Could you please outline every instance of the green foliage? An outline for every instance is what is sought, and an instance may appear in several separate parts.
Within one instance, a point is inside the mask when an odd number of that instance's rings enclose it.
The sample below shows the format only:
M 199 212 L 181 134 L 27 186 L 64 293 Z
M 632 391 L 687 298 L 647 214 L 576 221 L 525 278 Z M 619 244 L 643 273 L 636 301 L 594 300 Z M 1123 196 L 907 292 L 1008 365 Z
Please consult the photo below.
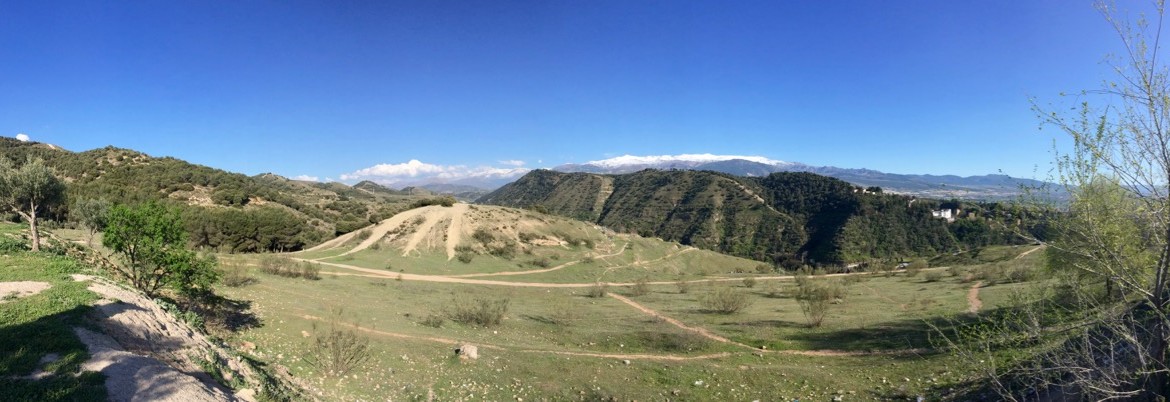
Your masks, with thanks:
M 218 279 L 218 273 L 214 268 L 215 262 L 213 258 L 200 256 L 186 248 L 186 241 L 179 213 L 155 201 L 133 206 L 117 205 L 111 208 L 107 227 L 103 237 L 103 244 L 122 257 L 123 261 L 120 271 L 134 287 L 153 297 L 164 287 L 169 287 L 179 294 L 192 297 L 211 292 L 211 287 Z
M 596 282 L 594 285 L 589 287 L 586 296 L 593 298 L 598 298 L 605 297 L 608 293 L 608 285 L 602 282 Z
M 720 287 L 705 295 L 700 301 L 701 305 L 708 311 L 720 314 L 734 314 L 747 307 L 752 303 L 747 294 L 739 292 L 729 287 Z
M 797 287 L 794 297 L 797 301 L 810 327 L 816 328 L 821 326 L 829 309 L 833 302 L 844 297 L 844 289 L 840 284 L 824 280 L 816 280 L 799 274 L 796 279 Z
M 473 301 L 466 299 L 457 299 L 449 306 L 445 312 L 446 316 L 453 321 L 468 325 L 475 325 L 483 327 L 497 326 L 501 324 L 507 311 L 510 300 L 506 298 L 500 299 L 477 299 Z
M 0 306 L 0 369 L 0 400 L 9 401 L 105 401 L 107 396 L 103 375 L 95 372 L 83 372 L 80 367 L 89 357 L 86 347 L 74 333 L 73 328 L 87 326 L 85 316 L 98 296 L 87 290 L 88 283 L 73 281 L 68 275 L 83 272 L 84 266 L 71 258 L 40 253 L 9 252 L 0 266 L 0 281 L 41 281 L 50 283 L 51 287 L 34 296 L 9 300 Z M 40 367 L 52 375 L 42 379 L 21 378 L 33 374 Z M 57 354 L 59 360 L 43 365 L 40 359 L 49 354 Z
M 630 288 L 630 296 L 642 296 L 647 294 L 650 292 L 649 281 L 649 277 L 643 276 L 638 278 Z
M 93 237 L 97 232 L 104 231 L 108 221 L 109 210 L 112 205 L 104 199 L 82 199 L 74 202 L 70 209 L 70 218 L 87 229 L 87 242 L 91 242 Z
M 794 269 L 805 263 L 835 264 L 862 259 L 933 255 L 958 249 L 959 244 L 944 221 L 931 217 L 931 202 L 914 202 L 908 197 L 874 192 L 867 194 L 858 192 L 854 185 L 839 180 L 808 173 L 777 173 L 761 178 L 740 177 L 712 172 L 648 170 L 624 175 L 604 175 L 536 170 L 482 198 L 479 202 L 516 207 L 542 207 L 551 213 L 598 223 L 618 231 L 655 237 Z M 612 188 L 612 192 L 604 202 L 597 202 L 601 193 Z M 560 236 L 571 243 L 573 236 Z M 988 237 L 983 240 L 995 241 L 1000 238 Z
M 39 242 L 38 217 L 49 209 L 65 201 L 65 185 L 41 159 L 29 157 L 27 161 L 20 167 L 14 167 L 8 159 L 0 158 L 0 207 L 17 214 L 29 223 L 31 236 L 31 251 L 39 251 Z
M 256 283 L 257 279 L 248 272 L 247 268 L 233 264 L 231 265 L 225 265 L 221 266 L 221 283 L 226 286 L 233 287 L 241 287 Z
M 262 273 L 290 278 L 302 278 L 312 280 L 320 280 L 319 274 L 320 270 L 319 264 L 308 261 L 302 261 L 298 262 L 287 257 L 279 256 L 266 256 L 260 259 L 259 268 Z
M 454 197 L 450 196 L 440 196 L 442 197 L 427 198 L 416 201 L 410 205 L 410 208 L 419 208 L 434 205 L 440 205 L 444 207 L 450 207 L 454 205 L 457 201 Z
M 742 280 L 742 282 L 744 287 L 748 288 L 752 288 L 756 285 L 757 281 L 754 277 L 747 277 Z

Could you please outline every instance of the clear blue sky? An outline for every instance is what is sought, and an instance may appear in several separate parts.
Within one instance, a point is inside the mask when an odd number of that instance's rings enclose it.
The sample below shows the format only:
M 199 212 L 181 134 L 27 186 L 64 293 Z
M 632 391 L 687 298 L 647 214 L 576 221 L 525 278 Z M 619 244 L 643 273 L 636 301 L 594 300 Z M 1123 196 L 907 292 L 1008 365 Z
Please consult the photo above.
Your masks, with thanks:
M 1089 1 L 565 1 L 229 1 L 0 1 L 0 136 L 25 135 L 77 151 L 112 145 L 250 174 L 265 172 L 334 178 L 379 164 L 399 164 L 414 159 L 437 166 L 508 167 L 500 161 L 523 161 L 528 169 L 618 156 L 699 153 L 758 155 L 781 160 L 892 172 L 974 175 L 1000 172 L 1025 177 L 1047 173 L 1054 130 L 1040 131 L 1027 98 L 1059 103 L 1058 93 L 1097 88 L 1110 75 L 1103 59 L 1119 45 L 1116 36 Z M 1148 3 L 1121 1 L 1134 15 Z

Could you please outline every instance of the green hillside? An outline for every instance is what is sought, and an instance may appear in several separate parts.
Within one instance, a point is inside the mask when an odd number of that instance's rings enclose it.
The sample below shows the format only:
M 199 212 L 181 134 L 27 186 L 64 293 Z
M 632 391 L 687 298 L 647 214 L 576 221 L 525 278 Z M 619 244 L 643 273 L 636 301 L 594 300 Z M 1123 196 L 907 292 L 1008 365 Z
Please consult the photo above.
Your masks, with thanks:
M 621 232 L 630 232 L 791 267 L 797 267 L 804 263 L 849 263 L 868 259 L 925 256 L 956 251 L 965 246 L 982 246 L 989 242 L 985 236 L 978 239 L 984 244 L 973 244 L 956 237 L 945 220 L 932 218 L 931 211 L 940 207 L 941 202 L 867 191 L 840 180 L 808 173 L 777 173 L 761 178 L 736 176 L 708 171 L 668 171 L 648 170 L 624 175 L 607 175 L 537 170 L 481 198 L 480 203 L 535 209 L 597 223 Z M 990 232 L 990 224 L 974 212 L 971 220 L 960 225 Z
M 103 198 L 112 202 L 128 203 L 152 200 L 161 200 L 181 206 L 193 246 L 233 252 L 280 251 L 297 250 L 343 233 L 350 232 L 393 215 L 420 197 L 391 190 L 371 191 L 369 184 L 358 189 L 339 183 L 322 183 L 291 180 L 272 174 L 248 176 L 190 163 L 170 157 L 154 157 L 132 150 L 108 147 L 81 152 L 71 152 L 51 145 L 0 137 L 0 152 L 7 158 L 19 164 L 31 157 L 44 159 L 67 184 L 69 201 Z M 68 214 L 68 204 L 53 210 L 50 217 L 62 222 Z

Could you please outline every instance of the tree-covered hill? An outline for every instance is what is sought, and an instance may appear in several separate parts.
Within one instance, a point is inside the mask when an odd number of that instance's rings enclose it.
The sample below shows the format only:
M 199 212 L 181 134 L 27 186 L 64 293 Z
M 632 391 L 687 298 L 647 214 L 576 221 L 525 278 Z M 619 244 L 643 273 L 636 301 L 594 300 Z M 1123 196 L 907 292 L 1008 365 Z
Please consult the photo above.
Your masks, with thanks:
M 999 242 L 1015 241 L 1002 225 L 1003 219 L 989 219 L 982 204 L 965 204 L 971 211 L 962 210 L 958 204 L 950 206 L 965 217 L 954 224 L 932 216 L 932 211 L 942 209 L 942 202 L 881 193 L 879 189 L 864 189 L 837 179 L 809 173 L 776 173 L 763 177 L 743 177 L 708 171 L 670 170 L 645 170 L 631 174 L 609 175 L 537 170 L 479 199 L 480 203 L 530 208 L 593 222 L 624 232 L 632 232 L 795 268 L 804 263 L 844 263 L 875 259 L 926 256 Z
M 0 137 L 0 154 L 19 165 L 31 157 L 43 159 L 67 184 L 67 195 L 71 202 L 83 199 L 104 199 L 117 203 L 131 203 L 152 200 L 164 200 L 182 207 L 185 221 L 193 245 L 228 251 L 265 251 L 296 250 L 342 233 L 352 231 L 393 215 L 419 197 L 392 190 L 372 191 L 367 187 L 356 188 L 339 183 L 318 183 L 292 180 L 273 174 L 250 176 L 190 163 L 172 157 L 154 157 L 132 150 L 108 147 L 81 152 L 72 152 L 50 145 Z M 68 215 L 68 203 L 53 211 L 53 217 L 63 221 Z

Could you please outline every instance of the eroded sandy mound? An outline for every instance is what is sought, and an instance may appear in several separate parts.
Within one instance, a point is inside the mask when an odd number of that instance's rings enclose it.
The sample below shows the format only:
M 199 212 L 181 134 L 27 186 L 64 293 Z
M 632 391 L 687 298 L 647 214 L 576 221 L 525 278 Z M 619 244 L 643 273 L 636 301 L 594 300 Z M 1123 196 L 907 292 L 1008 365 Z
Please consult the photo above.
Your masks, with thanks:
M 87 370 L 99 371 L 107 375 L 106 385 L 112 401 L 150 401 L 163 400 L 186 401 L 211 401 L 248 400 L 253 393 L 250 388 L 234 395 L 203 372 L 200 362 L 216 362 L 227 367 L 223 375 L 228 378 L 240 376 L 250 385 L 255 374 L 205 337 L 165 311 L 155 302 L 138 293 L 115 285 L 103 279 L 76 274 L 75 279 L 92 281 L 88 289 L 104 297 L 95 306 L 93 318 L 103 334 L 79 328 L 75 330 L 93 358 L 82 367 Z

